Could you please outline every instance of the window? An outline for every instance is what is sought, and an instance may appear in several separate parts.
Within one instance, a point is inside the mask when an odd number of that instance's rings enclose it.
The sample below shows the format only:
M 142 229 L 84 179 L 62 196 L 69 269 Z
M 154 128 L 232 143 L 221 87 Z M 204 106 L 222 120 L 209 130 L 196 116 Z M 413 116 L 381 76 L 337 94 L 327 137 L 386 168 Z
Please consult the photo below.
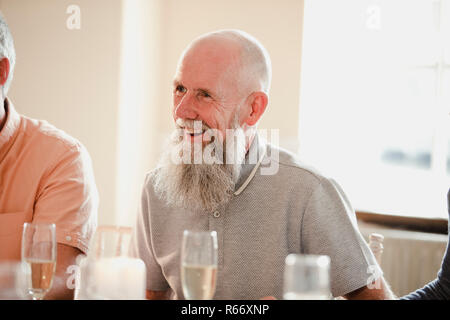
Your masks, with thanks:
M 305 0 L 304 18 L 299 139 L 300 143 L 299 156 L 326 174 L 336 179 L 348 195 L 356 210 L 407 216 L 438 218 L 448 218 L 446 196 L 450 182 L 450 0 Z

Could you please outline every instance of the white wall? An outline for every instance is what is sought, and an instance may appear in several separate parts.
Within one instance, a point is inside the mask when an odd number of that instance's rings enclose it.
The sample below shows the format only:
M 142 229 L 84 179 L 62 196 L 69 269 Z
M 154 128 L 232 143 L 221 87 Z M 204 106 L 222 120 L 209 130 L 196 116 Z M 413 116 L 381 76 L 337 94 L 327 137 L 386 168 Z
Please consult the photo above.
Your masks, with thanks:
M 117 224 L 133 226 L 138 204 L 145 175 L 155 164 L 158 154 L 156 137 L 159 119 L 158 114 L 161 96 L 160 65 L 162 51 L 160 47 L 162 26 L 161 21 L 162 2 L 158 1 L 138 0 L 128 0 L 123 2 L 122 40 L 120 80 L 120 94 L 117 151 L 118 167 L 116 189 L 116 195 Z
M 63 0 L 0 0 L 0 9 L 6 18 L 14 37 L 17 57 L 15 75 L 8 95 L 19 112 L 33 118 L 46 120 L 80 140 L 87 148 L 91 155 L 100 196 L 100 223 L 115 223 L 116 175 L 117 167 L 116 152 L 119 88 L 119 71 L 121 16 L 121 0 L 79 0 L 75 1 Z M 69 30 L 66 26 L 66 21 L 69 16 L 65 11 L 70 4 L 78 4 L 81 10 L 81 30 Z

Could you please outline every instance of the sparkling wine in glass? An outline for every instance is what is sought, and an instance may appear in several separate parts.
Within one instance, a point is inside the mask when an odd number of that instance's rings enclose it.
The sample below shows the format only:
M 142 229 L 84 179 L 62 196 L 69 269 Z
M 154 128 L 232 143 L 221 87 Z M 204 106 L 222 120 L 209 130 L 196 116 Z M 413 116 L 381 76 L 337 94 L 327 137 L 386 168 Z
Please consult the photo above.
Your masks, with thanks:
M 183 239 L 181 255 L 181 274 L 182 286 L 184 295 L 187 300 L 209 300 L 213 298 L 216 287 L 216 283 L 218 256 L 217 233 L 213 231 L 202 232 L 185 230 L 183 235 Z
M 288 254 L 285 261 L 284 284 L 284 291 L 283 300 L 327 300 L 331 299 L 329 273 L 330 260 L 329 256 L 319 255 Z
M 55 224 L 39 224 L 25 223 L 24 226 L 22 238 L 22 261 L 27 265 L 28 283 L 28 293 L 32 296 L 33 300 L 42 300 L 51 288 L 56 267 L 56 239 Z

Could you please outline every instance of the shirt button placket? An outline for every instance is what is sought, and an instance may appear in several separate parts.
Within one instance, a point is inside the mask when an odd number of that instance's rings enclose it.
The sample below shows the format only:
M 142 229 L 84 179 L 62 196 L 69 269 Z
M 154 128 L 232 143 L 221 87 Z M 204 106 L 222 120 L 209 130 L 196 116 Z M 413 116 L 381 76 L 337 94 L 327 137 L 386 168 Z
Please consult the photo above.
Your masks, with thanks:
M 210 215 L 209 222 L 210 231 L 216 231 L 217 233 L 218 246 L 219 248 L 218 253 L 218 257 L 219 269 L 223 268 L 222 267 L 223 261 L 223 230 L 224 228 L 223 223 L 224 223 L 222 214 L 219 210 L 215 210 L 217 211 L 213 211 Z

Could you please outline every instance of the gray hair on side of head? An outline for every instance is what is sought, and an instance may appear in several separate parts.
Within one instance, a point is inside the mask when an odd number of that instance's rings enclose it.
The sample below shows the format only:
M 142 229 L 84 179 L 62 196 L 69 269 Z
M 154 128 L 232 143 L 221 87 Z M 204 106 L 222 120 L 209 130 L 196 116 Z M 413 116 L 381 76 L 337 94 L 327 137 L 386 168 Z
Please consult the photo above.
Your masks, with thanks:
M 16 57 L 13 38 L 6 21 L 2 14 L 0 12 L 0 58 L 8 58 L 10 64 L 10 68 L 8 78 L 3 87 L 3 92 L 4 96 L 6 96 L 12 81 L 13 76 Z

